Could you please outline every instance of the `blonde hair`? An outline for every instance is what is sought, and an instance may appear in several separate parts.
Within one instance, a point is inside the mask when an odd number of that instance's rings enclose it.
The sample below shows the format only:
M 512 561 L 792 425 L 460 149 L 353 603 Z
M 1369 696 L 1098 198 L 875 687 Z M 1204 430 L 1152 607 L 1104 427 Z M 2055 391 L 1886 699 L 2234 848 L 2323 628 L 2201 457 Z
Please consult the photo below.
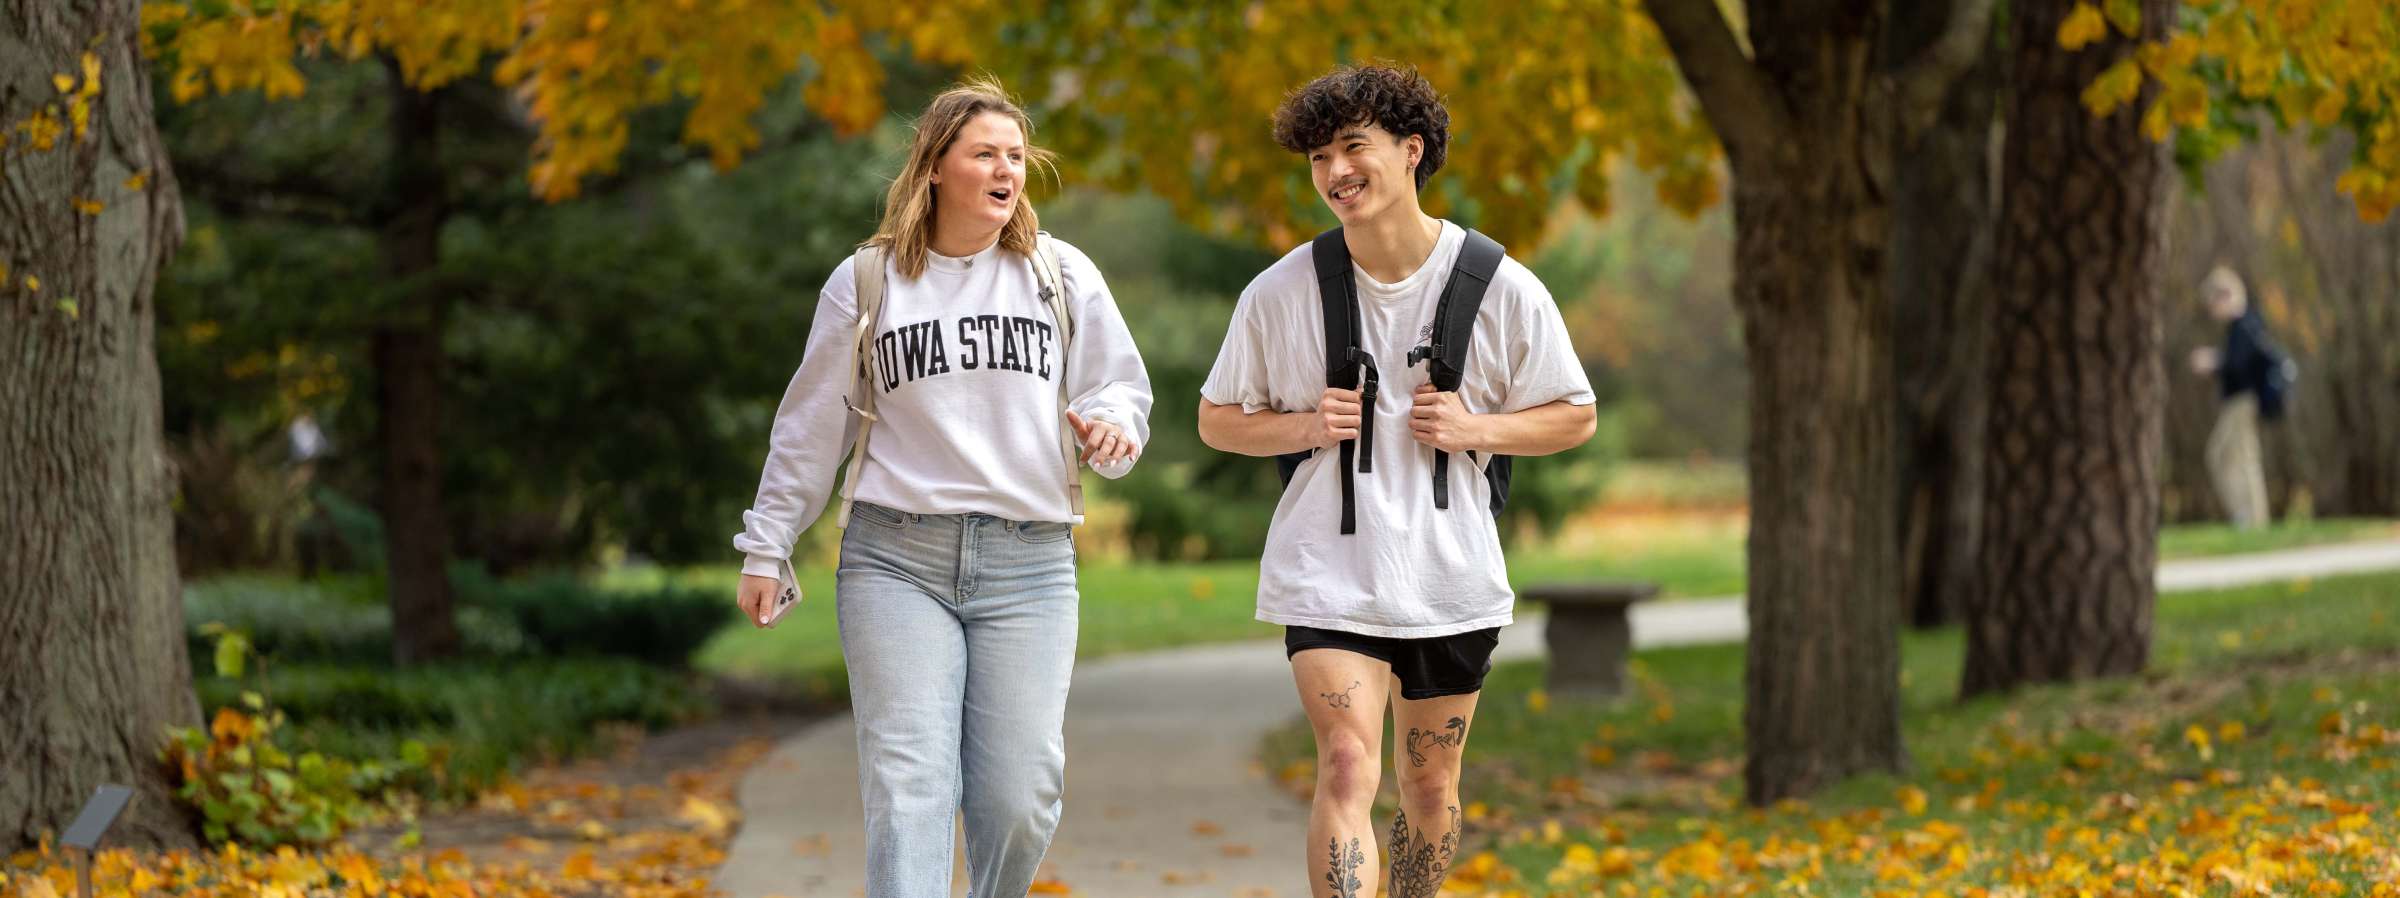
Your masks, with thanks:
M 2202 303 L 2214 306 L 2214 295 L 2213 288 L 2222 288 L 2236 302 L 2247 305 L 2246 287 L 2241 277 L 2228 265 L 2218 264 L 2208 273 L 2203 282 L 2201 293 Z
M 1033 127 L 1028 116 L 994 77 L 983 75 L 965 80 L 934 98 L 913 124 L 914 136 L 905 166 L 888 189 L 881 220 L 874 236 L 863 245 L 881 246 L 891 257 L 901 274 L 912 279 L 922 275 L 933 234 L 937 204 L 931 176 L 965 125 L 984 113 L 999 113 L 1015 120 L 1026 140 L 1028 180 L 1036 168 L 1055 172 L 1052 153 L 1032 145 Z M 1017 206 L 1002 230 L 998 244 L 1005 249 L 1029 256 L 1034 252 L 1039 219 L 1026 193 L 1029 183 L 1020 185 Z

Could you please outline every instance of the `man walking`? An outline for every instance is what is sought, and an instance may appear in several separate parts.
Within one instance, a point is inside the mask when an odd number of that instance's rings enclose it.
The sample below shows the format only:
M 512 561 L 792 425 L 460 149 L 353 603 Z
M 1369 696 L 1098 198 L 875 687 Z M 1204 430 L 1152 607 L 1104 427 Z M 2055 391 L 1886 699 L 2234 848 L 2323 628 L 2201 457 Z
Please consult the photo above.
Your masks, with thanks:
M 1288 487 L 1270 526 L 1258 590 L 1258 619 L 1286 626 L 1287 656 L 1318 747 L 1318 781 L 1309 824 L 1308 873 L 1313 895 L 1352 898 L 1378 894 L 1370 810 L 1379 783 L 1382 719 L 1391 712 L 1401 809 L 1390 830 L 1388 893 L 1396 898 L 1433 896 L 1445 878 L 1462 833 L 1459 769 L 1490 655 L 1514 608 L 1494 517 L 1505 501 L 1510 457 L 1552 454 L 1581 445 L 1595 430 L 1594 397 L 1554 301 L 1539 281 L 1486 237 L 1422 212 L 1419 193 L 1445 160 L 1450 119 L 1438 93 L 1413 69 L 1343 66 L 1290 94 L 1273 119 L 1277 143 L 1308 160 L 1313 186 L 1342 226 L 1291 252 L 1248 285 L 1201 397 L 1200 436 L 1219 451 L 1282 458 Z

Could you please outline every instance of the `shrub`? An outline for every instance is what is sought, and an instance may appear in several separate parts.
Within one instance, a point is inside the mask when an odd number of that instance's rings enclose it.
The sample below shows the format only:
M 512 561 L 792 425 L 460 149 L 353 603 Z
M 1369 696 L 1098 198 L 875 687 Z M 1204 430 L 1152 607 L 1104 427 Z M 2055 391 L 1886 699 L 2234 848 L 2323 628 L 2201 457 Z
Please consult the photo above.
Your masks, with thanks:
M 639 590 L 601 588 L 561 574 L 503 582 L 478 574 L 455 576 L 463 603 L 512 622 L 532 650 L 551 656 L 609 655 L 683 669 L 696 650 L 737 617 L 732 603 L 718 591 L 668 585 Z
M 407 757 L 412 742 L 444 759 L 424 777 L 401 783 L 409 791 L 434 799 L 467 798 L 526 761 L 570 757 L 592 748 L 599 724 L 617 722 L 658 729 L 708 714 L 711 706 L 691 677 L 626 659 L 582 658 L 472 661 L 398 669 L 282 664 L 269 669 L 250 686 L 290 719 L 285 746 L 358 762 Z M 220 676 L 198 682 L 202 703 L 210 712 L 241 707 L 244 684 Z
M 401 746 L 394 757 L 353 761 L 312 751 L 294 754 L 280 735 L 288 719 L 284 712 L 270 706 L 259 692 L 243 691 L 236 704 L 216 707 L 208 727 L 173 728 L 160 755 L 177 781 L 176 796 L 201 812 L 204 836 L 212 843 L 235 841 L 255 846 L 290 844 L 318 845 L 334 840 L 351 827 L 379 816 L 385 796 L 425 783 L 442 762 L 439 752 L 413 740 Z M 248 640 L 237 631 L 211 625 L 208 633 L 218 641 L 211 653 L 224 683 L 240 680 L 250 651 Z
M 207 657 L 214 641 L 201 630 L 213 623 L 247 634 L 258 653 L 278 662 L 337 662 L 357 664 L 388 664 L 392 653 L 391 617 L 380 580 L 358 576 L 331 577 L 305 583 L 275 576 L 243 575 L 194 582 L 185 588 L 187 637 L 193 658 Z M 527 643 L 511 617 L 471 606 L 459 608 L 459 624 L 468 654 L 495 657 L 522 653 Z

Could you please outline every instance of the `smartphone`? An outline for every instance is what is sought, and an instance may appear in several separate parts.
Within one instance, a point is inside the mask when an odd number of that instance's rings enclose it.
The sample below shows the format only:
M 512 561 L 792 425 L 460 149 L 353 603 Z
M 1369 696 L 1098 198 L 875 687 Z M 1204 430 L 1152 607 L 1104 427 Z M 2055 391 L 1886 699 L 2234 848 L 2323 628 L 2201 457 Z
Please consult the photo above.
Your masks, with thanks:
M 780 588 L 766 615 L 764 625 L 771 627 L 790 609 L 799 603 L 801 596 L 795 573 L 787 559 L 782 565 L 782 575 L 779 579 Z

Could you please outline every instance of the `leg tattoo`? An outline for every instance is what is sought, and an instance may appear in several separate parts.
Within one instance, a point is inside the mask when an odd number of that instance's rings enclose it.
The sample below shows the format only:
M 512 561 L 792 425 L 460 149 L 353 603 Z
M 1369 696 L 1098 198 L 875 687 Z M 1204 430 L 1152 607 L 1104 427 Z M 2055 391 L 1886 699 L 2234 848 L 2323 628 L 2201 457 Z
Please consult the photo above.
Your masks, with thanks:
M 1321 697 L 1328 702 L 1330 707 L 1340 709 L 1352 707 L 1352 697 L 1351 692 L 1362 684 L 1358 681 L 1354 681 L 1348 688 L 1338 693 L 1330 692 L 1320 693 Z
M 1365 860 L 1359 839 L 1353 838 L 1346 853 L 1337 838 L 1329 839 L 1329 868 L 1325 878 L 1331 890 L 1327 898 L 1358 898 L 1358 890 L 1363 886 L 1355 873 Z
M 1439 891 L 1454 857 L 1463 821 L 1459 807 L 1449 807 L 1449 829 L 1440 835 L 1438 841 L 1430 839 L 1422 830 L 1411 831 L 1404 810 L 1395 820 L 1391 841 L 1392 868 L 1386 887 L 1391 898 L 1434 898 Z
M 1424 730 L 1411 727 L 1406 740 L 1406 746 L 1413 766 L 1422 767 L 1426 761 L 1420 746 L 1437 748 L 1442 747 L 1456 748 L 1462 745 L 1466 731 L 1466 722 L 1460 717 L 1451 717 L 1442 731 Z

